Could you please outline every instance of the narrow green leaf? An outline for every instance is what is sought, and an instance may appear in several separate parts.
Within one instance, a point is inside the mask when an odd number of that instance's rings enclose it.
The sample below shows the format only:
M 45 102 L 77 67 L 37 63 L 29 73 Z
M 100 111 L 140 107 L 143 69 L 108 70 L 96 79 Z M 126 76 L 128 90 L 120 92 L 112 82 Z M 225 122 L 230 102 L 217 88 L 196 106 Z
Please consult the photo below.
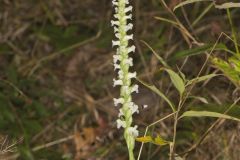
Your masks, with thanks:
M 179 58 L 183 58 L 183 57 L 196 55 L 201 54 L 207 51 L 209 51 L 213 49 L 214 45 L 210 44 L 207 44 L 202 46 L 194 48 L 193 48 L 186 50 L 180 51 L 174 54 L 174 55 L 171 59 L 171 60 L 175 60 Z M 219 45 L 218 43 L 214 49 L 215 50 L 222 50 L 230 53 L 234 55 L 236 53 L 232 51 L 227 48 L 224 44 L 220 43 Z
M 169 142 L 165 140 L 161 137 L 159 135 L 155 138 L 154 139 L 153 143 L 157 145 L 161 145 L 161 146 L 169 144 Z
M 215 3 L 215 8 L 222 9 L 235 8 L 239 8 L 240 7 L 240 3 L 228 2 L 229 3 L 224 3 L 220 5 L 216 5 Z
M 180 3 L 176 6 L 175 6 L 173 10 L 175 11 L 176 9 L 185 5 L 197 2 L 208 1 L 213 1 L 211 0 L 187 0 L 185 1 Z
M 185 90 L 185 87 L 183 79 L 176 73 L 170 69 L 163 69 L 168 72 L 169 75 L 172 82 L 178 91 L 179 91 L 180 95 L 182 95 Z
M 178 26 L 180 25 L 176 22 L 172 20 L 166 18 L 160 17 L 153 17 L 158 20 L 159 20 L 170 23 L 171 24 L 177 26 Z
M 153 142 L 153 140 L 151 136 L 146 136 L 142 137 L 138 137 L 137 136 L 136 141 L 144 143 Z
M 173 111 L 174 113 L 176 111 L 175 108 L 174 104 L 158 89 L 153 85 L 150 85 L 144 82 L 137 78 L 138 81 L 143 84 L 143 85 L 151 90 L 157 94 L 161 97 L 166 101 Z
M 163 138 L 158 135 L 156 138 L 152 138 L 151 136 L 147 136 L 141 137 L 136 138 L 136 141 L 144 143 L 152 143 L 156 145 L 160 145 L 161 146 L 169 144 L 170 142 L 163 139 Z
M 165 61 L 164 61 L 162 57 L 161 57 L 153 50 L 151 46 L 144 41 L 142 41 L 152 52 L 162 64 L 164 67 L 169 67 Z
M 193 98 L 198 100 L 206 104 L 208 104 L 208 102 L 206 98 L 198 96 L 190 96 L 187 98 Z
M 210 75 L 206 75 L 199 77 L 197 77 L 188 81 L 186 85 L 186 86 L 190 85 L 194 83 L 198 83 L 212 78 L 219 75 L 220 74 L 208 74 Z
M 221 118 L 233 120 L 238 121 L 240 122 L 240 119 L 224 114 L 215 112 L 205 111 L 187 111 L 185 112 L 181 115 L 179 119 L 183 118 L 184 117 L 210 117 Z
M 240 76 L 239 78 L 240 72 L 240 68 L 239 61 L 237 57 L 236 57 L 233 56 L 229 58 L 228 61 L 226 61 L 216 57 L 211 57 L 211 61 L 214 66 L 215 67 L 223 72 L 226 77 L 229 78 L 238 88 L 240 85 Z

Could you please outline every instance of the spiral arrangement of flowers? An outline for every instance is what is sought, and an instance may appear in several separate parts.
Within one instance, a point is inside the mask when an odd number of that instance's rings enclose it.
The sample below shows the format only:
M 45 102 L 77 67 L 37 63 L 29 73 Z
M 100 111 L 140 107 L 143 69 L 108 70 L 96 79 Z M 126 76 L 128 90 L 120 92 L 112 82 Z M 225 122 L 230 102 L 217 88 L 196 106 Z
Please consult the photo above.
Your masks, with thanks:
M 110 22 L 114 28 L 114 32 L 117 39 L 112 41 L 112 46 L 117 46 L 117 50 L 115 55 L 113 55 L 114 69 L 118 73 L 116 79 L 113 79 L 113 86 L 120 86 L 120 98 L 114 98 L 114 106 L 120 106 L 119 113 L 119 117 L 117 120 L 117 128 L 124 127 L 124 137 L 126 141 L 129 153 L 129 159 L 134 160 L 133 149 L 134 149 L 135 139 L 138 135 L 137 125 L 133 126 L 132 125 L 133 120 L 132 115 L 139 112 L 138 107 L 132 100 L 132 93 L 134 92 L 138 93 L 138 85 L 132 84 L 131 79 L 136 78 L 136 72 L 130 72 L 129 69 L 133 64 L 133 58 L 129 57 L 129 53 L 135 52 L 135 46 L 133 45 L 129 46 L 129 41 L 133 39 L 133 35 L 134 34 L 130 33 L 134 25 L 130 22 L 132 19 L 132 11 L 133 7 L 129 4 L 129 0 L 113 0 L 112 2 L 115 10 L 114 19 Z

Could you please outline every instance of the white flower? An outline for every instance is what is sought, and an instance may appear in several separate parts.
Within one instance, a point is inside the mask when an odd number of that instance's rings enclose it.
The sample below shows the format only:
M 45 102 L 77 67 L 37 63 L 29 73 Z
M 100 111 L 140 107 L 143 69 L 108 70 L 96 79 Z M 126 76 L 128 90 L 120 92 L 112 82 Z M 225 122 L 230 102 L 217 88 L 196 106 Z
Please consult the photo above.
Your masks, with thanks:
M 144 109 L 148 107 L 148 105 L 143 105 L 143 107 Z
M 129 0 L 125 0 L 125 3 L 128 4 L 129 4 Z
M 116 33 L 115 35 L 119 40 L 120 36 L 120 33 Z
M 129 7 L 125 8 L 124 12 L 125 10 L 125 14 L 126 13 L 130 11 L 132 11 L 133 7 L 131 6 L 127 6 Z
M 127 77 L 128 75 L 128 79 L 136 78 L 136 72 L 130 73 L 132 72 L 128 73 Z
M 138 107 L 139 106 L 133 103 L 131 106 L 129 106 L 132 113 L 133 115 L 136 111 L 136 113 L 139 113 Z
M 116 63 L 114 63 L 114 70 L 120 69 L 120 65 Z
M 118 33 L 119 32 L 119 28 L 118 27 L 114 27 L 114 33 Z
M 121 109 L 119 109 L 119 112 L 118 117 L 124 116 L 123 110 Z
M 128 53 L 135 52 L 136 47 L 133 45 L 132 46 L 127 48 Z
M 134 92 L 138 93 L 139 92 L 138 88 L 139 90 L 139 86 L 137 85 L 133 85 L 131 88 L 131 92 L 133 93 Z
M 129 127 L 128 129 L 128 133 L 134 137 L 136 137 L 140 134 L 139 133 L 137 129 L 137 125 L 133 126 L 135 127 Z
M 115 83 L 113 85 L 114 87 L 119 85 L 119 86 L 123 85 L 123 84 L 122 80 L 119 80 L 113 79 L 113 83 Z
M 120 119 L 117 119 L 117 127 L 118 129 L 122 127 L 125 128 L 126 128 L 126 122 Z
M 121 56 L 119 55 L 113 55 L 113 60 L 114 64 L 121 60 Z
M 120 46 L 120 41 L 116 41 L 112 40 L 112 44 L 113 48 L 115 46 Z
M 113 26 L 117 25 L 115 26 L 119 26 L 120 22 L 118 21 L 111 20 L 111 25 Z
M 126 41 L 131 40 L 133 40 L 133 34 L 129 35 L 128 34 L 125 38 L 124 36 L 124 40 L 128 40 Z
M 120 70 L 118 72 L 119 79 L 123 79 L 123 75 L 124 77 L 123 73 L 123 72 L 124 71 Z
M 114 103 L 114 106 L 118 106 L 118 104 L 123 104 L 124 103 L 124 99 L 122 98 L 115 98 L 113 99 Z
M 118 2 L 114 0 L 112 2 L 113 5 L 118 6 Z
M 128 14 L 130 15 L 127 15 L 123 18 L 127 20 L 132 20 L 132 14 Z
M 123 60 L 123 64 L 126 65 L 133 66 L 133 60 L 130 56 L 130 58 L 126 59 Z
M 132 29 L 133 28 L 133 24 L 131 23 L 130 23 L 126 26 L 125 27 L 125 32 L 126 32 Z

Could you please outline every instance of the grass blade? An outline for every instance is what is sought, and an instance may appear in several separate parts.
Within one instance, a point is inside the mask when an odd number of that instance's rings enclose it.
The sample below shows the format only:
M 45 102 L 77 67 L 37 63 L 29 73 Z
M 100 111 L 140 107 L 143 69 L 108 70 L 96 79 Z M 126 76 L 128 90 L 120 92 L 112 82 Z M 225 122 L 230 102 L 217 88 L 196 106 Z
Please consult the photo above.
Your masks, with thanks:
M 215 3 L 215 8 L 219 9 L 223 9 L 234 8 L 239 8 L 240 7 L 240 3 L 228 2 L 229 3 L 224 3 L 220 5 L 216 5 Z
M 185 87 L 183 79 L 176 73 L 170 69 L 165 69 L 163 70 L 167 71 L 173 84 L 179 92 L 180 94 L 181 96 L 185 90 Z
M 194 83 L 198 83 L 212 78 L 219 75 L 220 74 L 211 74 L 207 75 L 199 77 L 194 78 L 187 82 L 186 86 L 190 85 Z
M 215 112 L 205 111 L 187 111 L 185 112 L 181 115 L 179 119 L 180 119 L 184 117 L 207 117 L 222 118 L 232 120 L 239 121 L 240 123 L 240 119 L 224 114 Z
M 187 0 L 185 1 L 180 3 L 176 6 L 175 6 L 173 10 L 175 11 L 176 9 L 185 5 L 197 2 L 208 1 L 213 1 L 211 0 Z
M 154 92 L 165 100 L 169 105 L 173 111 L 174 113 L 176 110 L 174 105 L 159 89 L 157 89 L 156 86 L 152 85 L 150 85 L 137 78 L 138 81 L 146 87 L 153 91 Z

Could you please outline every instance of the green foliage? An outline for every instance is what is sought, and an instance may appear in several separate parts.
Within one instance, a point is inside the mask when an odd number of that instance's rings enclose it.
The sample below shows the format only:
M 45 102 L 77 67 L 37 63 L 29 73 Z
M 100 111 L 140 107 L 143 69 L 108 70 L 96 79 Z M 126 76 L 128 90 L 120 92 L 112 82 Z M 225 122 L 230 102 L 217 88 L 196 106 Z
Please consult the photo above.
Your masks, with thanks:
M 221 118 L 233 120 L 238 121 L 240 122 L 240 119 L 224 114 L 219 113 L 215 112 L 203 111 L 187 111 L 183 113 L 179 118 L 180 119 L 184 117 L 210 117 Z
M 136 141 L 144 143 L 153 143 L 153 144 L 162 146 L 165 145 L 170 144 L 170 142 L 165 140 L 161 137 L 158 135 L 158 136 L 154 138 L 150 136 L 148 136 L 140 137 L 136 138 Z
M 180 96 L 182 96 L 185 90 L 185 87 L 183 79 L 176 73 L 173 71 L 169 69 L 163 69 L 168 73 L 173 84 L 179 92 Z
M 216 57 L 213 57 L 212 56 L 211 61 L 215 67 L 222 71 L 226 77 L 228 77 L 238 88 L 240 85 L 240 59 L 239 61 L 238 57 L 233 56 L 229 58 L 228 62 Z
M 202 46 L 197 47 L 185 50 L 179 51 L 175 53 L 174 54 L 172 58 L 171 56 L 171 60 L 176 60 L 180 58 L 183 58 L 187 56 L 192 56 L 205 53 L 206 52 L 213 50 L 215 51 L 219 50 L 219 51 L 223 50 L 222 51 L 230 52 L 228 53 L 234 54 L 234 52 L 228 49 L 225 44 L 219 43 L 221 44 L 217 44 L 214 49 L 213 46 L 214 48 L 214 44 L 206 44 Z
M 157 86 L 151 85 L 150 85 L 144 82 L 139 79 L 137 80 L 146 87 L 148 88 L 155 93 L 164 99 L 168 104 L 171 108 L 174 113 L 176 110 L 174 104 L 163 94 L 160 90 L 155 87 Z

